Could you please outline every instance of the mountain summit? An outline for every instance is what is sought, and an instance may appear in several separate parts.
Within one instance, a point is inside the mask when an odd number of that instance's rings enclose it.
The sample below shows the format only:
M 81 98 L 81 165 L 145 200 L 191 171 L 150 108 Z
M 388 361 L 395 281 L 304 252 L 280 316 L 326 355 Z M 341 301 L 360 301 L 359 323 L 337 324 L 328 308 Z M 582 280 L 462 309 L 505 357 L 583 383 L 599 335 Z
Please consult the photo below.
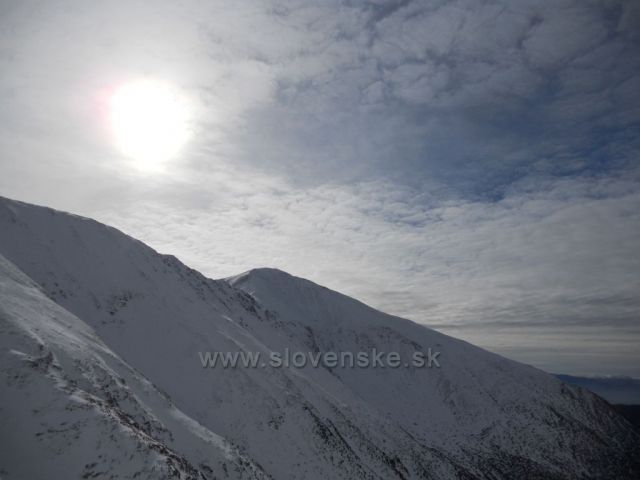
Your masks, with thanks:
M 339 293 L 276 269 L 257 269 L 227 279 L 213 280 L 113 228 L 83 217 L 0 198 L 0 432 L 0 475 L 3 479 L 98 478 L 411 479 L 509 479 L 640 478 L 640 435 L 601 398 L 532 367 L 515 362 L 410 321 L 383 313 Z M 267 360 L 276 352 L 305 352 L 312 356 L 331 352 L 398 352 L 401 365 L 376 368 L 312 365 L 286 368 L 269 364 L 229 368 L 204 362 L 207 352 L 254 353 Z M 419 368 L 409 360 L 430 349 L 437 351 L 439 368 Z

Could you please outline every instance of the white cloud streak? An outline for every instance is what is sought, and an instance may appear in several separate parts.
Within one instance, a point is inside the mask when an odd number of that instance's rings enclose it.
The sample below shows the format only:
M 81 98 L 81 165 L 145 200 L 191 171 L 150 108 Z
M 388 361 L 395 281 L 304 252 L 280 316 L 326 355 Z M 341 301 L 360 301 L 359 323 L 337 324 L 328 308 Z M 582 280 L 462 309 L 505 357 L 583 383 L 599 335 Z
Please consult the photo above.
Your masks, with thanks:
M 578 178 L 545 181 L 543 185 L 519 185 L 499 203 L 458 200 L 415 202 L 425 191 L 381 182 L 300 189 L 264 178 L 261 190 L 222 175 L 214 183 L 224 186 L 201 205 L 189 207 L 169 193 L 163 201 L 139 199 L 99 213 L 99 218 L 135 234 L 162 251 L 176 253 L 182 260 L 215 278 L 259 266 L 275 266 L 354 296 L 385 311 L 407 317 L 519 357 L 514 345 L 537 344 L 538 361 L 546 359 L 553 331 L 563 338 L 563 349 L 582 349 L 584 359 L 605 354 L 589 350 L 589 344 L 598 336 L 608 355 L 619 355 L 620 343 L 607 345 L 606 339 L 640 335 L 638 322 L 640 261 L 636 255 L 640 218 L 637 207 L 640 202 L 640 178 Z M 637 365 L 637 353 L 627 352 L 627 365 Z M 522 359 L 537 361 L 528 349 Z M 592 365 L 587 373 L 604 373 Z M 510 342 L 503 341 L 507 333 L 514 335 Z

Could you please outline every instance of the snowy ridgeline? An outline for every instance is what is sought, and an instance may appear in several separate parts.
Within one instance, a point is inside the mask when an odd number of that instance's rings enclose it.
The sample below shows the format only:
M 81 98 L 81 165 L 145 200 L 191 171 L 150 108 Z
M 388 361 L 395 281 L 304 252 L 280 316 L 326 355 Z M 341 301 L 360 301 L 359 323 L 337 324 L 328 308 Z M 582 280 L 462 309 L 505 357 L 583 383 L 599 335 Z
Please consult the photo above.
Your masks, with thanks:
M 163 255 L 114 229 L 88 219 L 0 198 L 0 475 L 1 479 L 102 478 L 306 478 L 310 479 L 503 478 L 640 478 L 640 435 L 601 398 L 536 369 L 506 359 L 403 319 L 386 315 L 348 297 L 277 270 L 258 269 L 224 280 L 209 280 L 171 256 Z M 441 368 L 271 368 L 202 368 L 199 352 L 327 352 L 397 351 L 404 361 L 429 348 L 438 349 Z

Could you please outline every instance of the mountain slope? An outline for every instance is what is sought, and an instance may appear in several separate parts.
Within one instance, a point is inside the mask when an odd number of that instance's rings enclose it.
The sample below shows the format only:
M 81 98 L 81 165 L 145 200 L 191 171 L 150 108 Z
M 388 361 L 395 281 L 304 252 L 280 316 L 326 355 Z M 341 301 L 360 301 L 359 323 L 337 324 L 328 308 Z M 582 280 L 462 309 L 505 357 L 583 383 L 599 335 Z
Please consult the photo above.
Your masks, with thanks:
M 566 385 L 552 376 L 531 367 L 514 362 L 411 322 L 379 312 L 355 300 L 310 282 L 273 269 L 257 269 L 227 280 L 233 285 L 244 290 L 266 307 L 278 313 L 277 317 L 295 331 L 302 322 L 313 344 L 321 350 L 342 351 L 360 351 L 370 349 L 403 352 L 406 359 L 415 351 L 423 351 L 434 345 L 441 353 L 441 369 L 420 370 L 400 369 L 395 370 L 341 369 L 334 373 L 371 405 L 429 448 L 444 449 L 461 463 L 468 464 L 468 458 L 483 459 L 483 473 L 514 475 L 505 465 L 522 464 L 531 472 L 539 470 L 542 477 L 558 476 L 569 464 L 574 474 L 591 475 L 600 463 L 608 464 L 607 458 L 597 458 L 604 444 L 618 439 L 616 432 L 622 431 L 629 440 L 633 438 L 624 422 L 614 414 L 608 404 L 588 391 Z M 624 451 L 624 441 L 617 446 Z
M 84 218 L 0 198 L 0 254 L 4 256 L 2 310 L 3 399 L 11 397 L 12 411 L 0 411 L 13 452 L 0 460 L 6 478 L 24 477 L 10 459 L 24 452 L 67 466 L 93 463 L 106 450 L 110 460 L 99 464 L 101 469 L 115 467 L 115 478 L 125 478 L 134 470 L 150 478 L 199 476 L 203 477 L 356 478 L 635 478 L 638 437 L 629 424 L 598 397 L 535 369 L 508 360 L 409 321 L 386 315 L 340 294 L 277 270 L 259 269 L 225 280 L 212 280 L 112 228 Z M 441 368 L 276 368 L 268 365 L 256 368 L 203 368 L 200 357 L 203 352 L 261 352 L 266 359 L 273 352 L 367 352 L 374 348 L 384 352 L 398 351 L 405 363 L 416 351 L 439 350 Z M 136 423 L 150 428 L 133 434 L 128 420 L 96 410 L 88 422 L 72 419 L 78 439 L 55 427 L 48 434 L 51 440 L 70 444 L 54 454 L 39 451 L 37 430 L 20 432 L 16 422 L 29 415 L 30 398 L 43 397 L 52 419 L 66 415 L 66 405 L 78 396 L 48 369 L 36 375 L 33 363 L 48 358 L 87 392 L 127 413 L 124 418 L 141 418 Z M 115 440 L 83 454 L 81 436 L 101 439 L 117 428 Z M 18 389 L 10 382 L 15 369 L 27 376 Z M 74 341 L 57 341 L 60 330 Z M 136 452 L 126 461 L 122 452 Z M 158 448 L 166 455 L 156 458 Z
M 0 341 L 2 360 L 0 427 L 3 433 L 0 464 L 7 478 L 89 478 L 111 474 L 118 478 L 151 478 L 170 477 L 200 479 L 231 472 L 235 478 L 265 478 L 260 468 L 241 456 L 229 443 L 187 417 L 163 394 L 114 354 L 85 323 L 47 298 L 40 289 L 11 263 L 0 255 Z

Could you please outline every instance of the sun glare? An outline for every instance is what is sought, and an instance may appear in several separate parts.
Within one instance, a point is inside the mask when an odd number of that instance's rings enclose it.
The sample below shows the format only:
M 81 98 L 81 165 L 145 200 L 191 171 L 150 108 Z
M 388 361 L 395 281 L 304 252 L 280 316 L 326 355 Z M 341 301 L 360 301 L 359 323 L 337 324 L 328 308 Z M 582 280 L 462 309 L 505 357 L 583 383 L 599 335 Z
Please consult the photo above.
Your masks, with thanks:
M 134 160 L 137 167 L 144 169 L 160 169 L 165 163 L 176 155 L 189 137 L 188 120 L 188 109 L 185 99 L 175 87 L 158 81 L 141 80 L 125 84 L 115 90 L 110 99 L 110 118 L 117 145 L 126 156 Z

